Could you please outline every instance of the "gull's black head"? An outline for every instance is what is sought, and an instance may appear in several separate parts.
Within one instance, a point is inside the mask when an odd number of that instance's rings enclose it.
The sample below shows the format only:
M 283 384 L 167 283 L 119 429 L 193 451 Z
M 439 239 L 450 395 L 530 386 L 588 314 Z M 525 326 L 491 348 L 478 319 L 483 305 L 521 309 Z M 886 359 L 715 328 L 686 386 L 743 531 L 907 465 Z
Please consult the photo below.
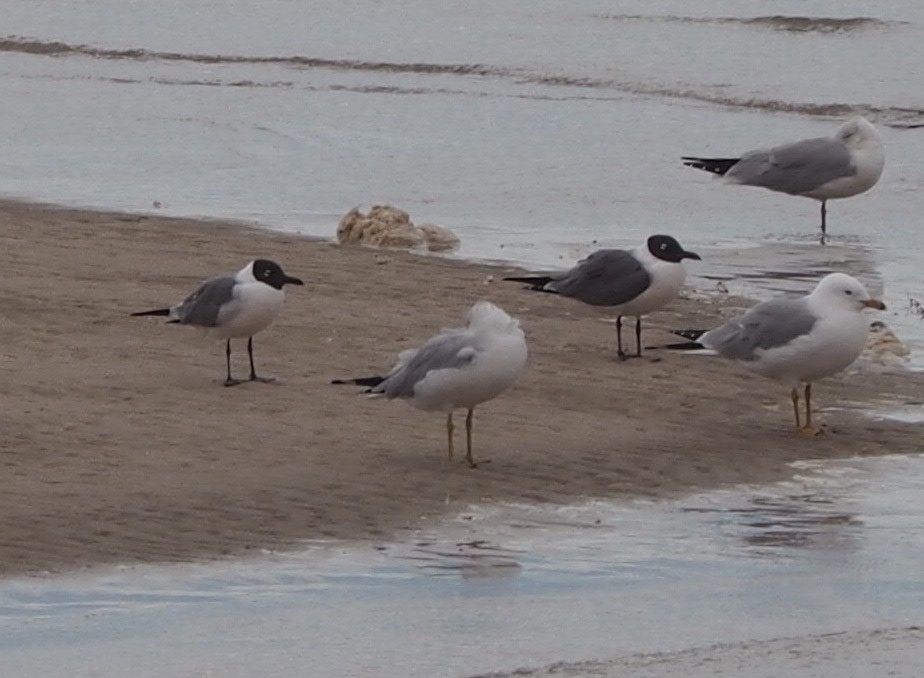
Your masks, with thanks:
M 257 259 L 252 264 L 252 274 L 256 280 L 263 282 L 276 289 L 281 289 L 285 284 L 303 285 L 303 281 L 298 278 L 286 275 L 280 266 L 274 261 L 263 259 Z
M 687 258 L 690 259 L 700 260 L 702 258 L 697 254 L 683 249 L 676 239 L 670 236 L 664 235 L 653 235 L 648 238 L 647 245 L 650 253 L 656 258 L 668 262 L 677 263 Z

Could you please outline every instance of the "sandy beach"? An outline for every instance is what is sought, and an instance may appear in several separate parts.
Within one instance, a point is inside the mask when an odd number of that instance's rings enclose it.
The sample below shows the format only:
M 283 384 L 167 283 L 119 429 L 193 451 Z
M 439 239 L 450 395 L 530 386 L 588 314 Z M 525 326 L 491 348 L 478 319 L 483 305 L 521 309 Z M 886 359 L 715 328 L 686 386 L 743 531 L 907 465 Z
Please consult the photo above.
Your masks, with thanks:
M 331 537 L 382 540 L 470 503 L 496 500 L 562 502 L 588 497 L 660 496 L 741 481 L 767 481 L 787 476 L 791 460 L 919 451 L 920 426 L 873 419 L 863 412 L 879 402 L 914 402 L 921 388 L 914 374 L 866 370 L 823 381 L 814 391 L 817 404 L 827 432 L 811 439 L 793 433 L 787 389 L 718 360 L 660 351 L 621 364 L 615 358 L 615 331 L 602 312 L 556 296 L 530 293 L 499 278 L 516 270 L 435 257 L 338 245 L 226 223 L 146 217 L 7 202 L 0 204 L 0 256 L 4 273 L 0 335 L 3 487 L 0 503 L 0 575 L 52 572 L 103 563 L 170 562 L 288 546 L 301 539 Z M 460 324 L 469 305 L 488 298 L 520 319 L 528 337 L 531 361 L 514 389 L 475 411 L 475 455 L 492 461 L 474 470 L 446 462 L 443 417 L 419 412 L 404 403 L 365 399 L 355 388 L 330 386 L 331 379 L 375 373 L 390 366 L 397 353 L 447 326 Z M 156 318 L 131 318 L 129 313 L 177 302 L 208 275 L 235 270 L 256 256 L 275 259 L 307 286 L 287 289 L 286 307 L 274 326 L 254 339 L 258 370 L 279 382 L 224 388 L 224 345 Z M 664 328 L 710 326 L 742 305 L 738 298 L 708 298 L 691 293 L 648 321 L 645 342 L 652 346 L 672 340 Z M 235 370 L 244 373 L 247 353 L 242 342 L 235 347 Z

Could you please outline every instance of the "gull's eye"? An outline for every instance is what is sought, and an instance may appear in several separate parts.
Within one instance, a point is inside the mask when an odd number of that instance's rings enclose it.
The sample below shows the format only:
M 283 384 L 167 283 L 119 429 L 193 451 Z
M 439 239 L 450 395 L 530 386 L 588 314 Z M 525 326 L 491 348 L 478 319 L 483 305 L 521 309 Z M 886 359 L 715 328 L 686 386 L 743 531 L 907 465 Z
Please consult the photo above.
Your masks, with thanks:
M 853 294 L 852 290 L 845 290 L 845 292 L 847 295 L 851 295 Z

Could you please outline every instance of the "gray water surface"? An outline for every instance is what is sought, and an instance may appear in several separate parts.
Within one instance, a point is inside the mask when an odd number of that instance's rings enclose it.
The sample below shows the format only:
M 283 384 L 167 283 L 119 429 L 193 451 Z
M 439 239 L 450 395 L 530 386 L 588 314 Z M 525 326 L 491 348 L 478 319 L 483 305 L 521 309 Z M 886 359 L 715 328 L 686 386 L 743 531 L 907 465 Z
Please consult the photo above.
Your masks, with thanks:
M 882 129 L 888 158 L 883 178 L 868 194 L 830 203 L 829 224 L 834 243 L 869 254 L 875 274 L 862 279 L 881 288 L 919 364 L 924 360 L 924 324 L 909 304 L 924 298 L 921 262 L 924 255 L 924 127 L 924 51 L 924 9 L 917 1 L 875 2 L 821 0 L 660 2 L 581 0 L 568 3 L 526 0 L 499 3 L 243 0 L 200 2 L 121 0 L 14 0 L 5 3 L 0 51 L 0 128 L 0 195 L 142 212 L 242 219 L 281 229 L 332 238 L 339 218 L 354 206 L 388 202 L 409 211 L 415 222 L 438 222 L 455 230 L 463 241 L 459 256 L 514 261 L 536 267 L 564 266 L 597 247 L 634 245 L 653 232 L 671 233 L 689 248 L 732 249 L 769 243 L 803 247 L 808 271 L 823 271 L 830 257 L 817 246 L 818 203 L 758 189 L 726 186 L 680 164 L 681 154 L 725 155 L 799 138 L 830 134 L 844 118 L 864 112 Z M 717 274 L 709 258 L 690 269 L 706 276 Z M 786 268 L 790 262 L 768 259 L 764 268 Z
M 734 487 L 667 502 L 640 501 L 623 504 L 599 501 L 560 507 L 525 505 L 476 506 L 396 544 L 313 543 L 299 553 L 274 553 L 250 561 L 112 569 L 67 577 L 10 580 L 0 583 L 0 652 L 9 675 L 26 676 L 461 676 L 559 664 L 582 676 L 581 662 L 596 662 L 604 675 L 651 675 L 626 669 L 646 654 L 692 653 L 700 659 L 715 642 L 752 644 L 786 637 L 809 655 L 819 634 L 854 633 L 870 637 L 924 624 L 924 512 L 924 457 L 894 457 L 797 464 L 793 480 L 764 487 Z M 924 661 L 921 645 L 907 640 L 905 664 Z

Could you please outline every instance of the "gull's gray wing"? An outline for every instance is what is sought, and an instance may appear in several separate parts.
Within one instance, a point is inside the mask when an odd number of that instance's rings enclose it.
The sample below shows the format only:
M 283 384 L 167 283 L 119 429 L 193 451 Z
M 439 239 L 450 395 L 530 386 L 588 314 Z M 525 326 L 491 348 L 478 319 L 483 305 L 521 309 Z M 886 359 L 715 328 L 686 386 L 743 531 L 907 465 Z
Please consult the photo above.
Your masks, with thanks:
M 204 327 L 215 327 L 222 321 L 227 319 L 227 304 L 234 299 L 233 289 L 235 284 L 234 276 L 229 275 L 213 278 L 204 282 L 182 302 L 171 309 L 171 314 L 178 323 Z M 226 307 L 226 311 L 222 314 L 222 307 Z
M 730 180 L 740 184 L 763 187 L 788 194 L 799 195 L 812 191 L 833 180 L 854 175 L 856 168 L 846 147 L 841 141 L 830 138 L 815 138 L 780 146 L 767 150 L 755 150 L 747 153 L 724 175 Z
M 818 319 L 809 309 L 805 298 L 797 299 L 775 299 L 758 304 L 742 316 L 706 333 L 699 338 L 698 342 L 705 347 L 714 350 L 721 356 L 735 360 L 750 361 L 758 357 L 757 351 L 780 347 L 811 331 Z
M 475 336 L 464 330 L 455 330 L 438 335 L 430 339 L 416 351 L 406 351 L 401 354 L 398 364 L 380 384 L 373 388 L 371 392 L 384 394 L 387 398 L 410 397 L 414 396 L 414 388 L 431 370 L 462 368 L 472 363 L 478 351 L 478 343 Z
M 629 251 L 614 249 L 595 251 L 568 271 L 556 277 L 546 285 L 546 288 L 567 297 L 572 297 L 591 305 L 606 306 L 616 306 L 630 301 L 646 290 L 651 282 L 650 275 L 638 260 Z

